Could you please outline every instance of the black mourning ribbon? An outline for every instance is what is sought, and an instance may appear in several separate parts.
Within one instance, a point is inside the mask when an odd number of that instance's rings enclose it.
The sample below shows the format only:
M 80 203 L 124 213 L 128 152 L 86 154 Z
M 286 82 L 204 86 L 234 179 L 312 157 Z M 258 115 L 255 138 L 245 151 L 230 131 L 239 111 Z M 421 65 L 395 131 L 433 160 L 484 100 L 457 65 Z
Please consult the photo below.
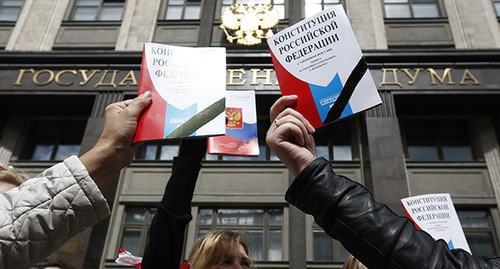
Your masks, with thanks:
M 363 56 L 361 58 L 349 76 L 346 82 L 342 91 L 332 107 L 329 111 L 323 123 L 324 124 L 337 120 L 341 115 L 349 101 L 356 87 L 368 69 L 367 65 Z

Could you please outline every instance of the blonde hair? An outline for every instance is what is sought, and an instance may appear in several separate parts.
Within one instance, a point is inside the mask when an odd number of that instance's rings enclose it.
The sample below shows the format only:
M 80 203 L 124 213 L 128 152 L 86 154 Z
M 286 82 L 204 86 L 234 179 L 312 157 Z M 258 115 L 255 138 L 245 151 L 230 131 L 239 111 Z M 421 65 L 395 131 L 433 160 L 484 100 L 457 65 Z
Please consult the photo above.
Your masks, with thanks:
M 231 250 L 235 247 L 241 245 L 248 256 L 248 243 L 242 234 L 228 230 L 216 230 L 210 232 L 201 238 L 192 246 L 188 260 L 191 264 L 193 268 L 200 269 L 207 269 L 212 266 L 222 264 L 227 258 Z M 249 268 L 254 268 L 252 263 Z
M 0 181 L 1 181 L 13 184 L 17 186 L 21 184 L 26 180 L 26 176 L 23 174 L 14 170 L 14 169 L 0 164 Z
M 346 259 L 346 260 L 344 264 L 343 265 L 342 269 L 366 269 L 367 267 L 362 264 L 358 259 L 351 255 Z

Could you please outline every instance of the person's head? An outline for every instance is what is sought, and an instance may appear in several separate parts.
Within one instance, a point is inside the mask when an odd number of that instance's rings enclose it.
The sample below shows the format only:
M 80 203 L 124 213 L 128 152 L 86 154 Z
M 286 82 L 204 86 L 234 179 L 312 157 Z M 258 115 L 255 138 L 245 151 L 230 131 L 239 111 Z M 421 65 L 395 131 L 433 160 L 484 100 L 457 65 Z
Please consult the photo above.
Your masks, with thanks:
M 365 267 L 358 259 L 351 255 L 349 255 L 349 256 L 344 263 L 342 268 L 345 269 L 367 269 L 366 265 Z
M 253 264 L 248 254 L 248 243 L 242 234 L 228 230 L 216 230 L 210 232 L 201 238 L 192 246 L 188 260 L 194 269 L 211 269 L 234 268 L 241 268 L 246 269 L 253 268 Z
M 10 166 L 0 164 L 0 193 L 5 192 L 9 190 L 18 186 L 25 181 L 25 176 L 22 174 L 16 171 Z

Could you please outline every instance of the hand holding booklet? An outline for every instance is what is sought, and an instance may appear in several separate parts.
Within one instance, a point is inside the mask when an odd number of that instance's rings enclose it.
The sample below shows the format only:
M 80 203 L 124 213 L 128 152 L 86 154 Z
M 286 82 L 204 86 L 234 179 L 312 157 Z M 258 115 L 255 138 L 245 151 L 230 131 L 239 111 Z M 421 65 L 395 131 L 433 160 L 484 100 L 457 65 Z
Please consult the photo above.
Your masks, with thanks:
M 144 46 L 138 91 L 139 95 L 148 90 L 152 93 L 152 103 L 143 113 L 139 119 L 136 133 L 133 142 L 141 141 L 184 138 L 191 137 L 224 135 L 226 130 L 225 119 L 225 109 L 226 61 L 225 48 L 196 48 L 175 46 L 151 43 L 146 43 Z
M 267 40 L 269 46 L 274 67 L 280 86 L 283 95 L 298 95 L 298 103 L 295 109 L 305 116 L 315 128 L 331 123 L 381 104 L 381 100 L 358 43 L 342 6 L 338 5 L 303 20 L 279 32 Z

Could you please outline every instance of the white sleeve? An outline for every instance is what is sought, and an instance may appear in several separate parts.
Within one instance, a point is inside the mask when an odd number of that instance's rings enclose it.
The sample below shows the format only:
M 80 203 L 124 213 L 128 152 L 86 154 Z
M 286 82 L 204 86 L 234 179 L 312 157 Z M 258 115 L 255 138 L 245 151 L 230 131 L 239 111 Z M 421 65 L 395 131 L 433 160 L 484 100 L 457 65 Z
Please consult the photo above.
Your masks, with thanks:
M 60 247 L 69 239 L 78 233 L 94 225 L 111 214 L 107 202 L 81 162 L 76 156 L 72 156 L 46 170 L 34 178 L 28 180 L 16 188 L 0 194 L 0 268 L 24 268 L 29 267 L 45 258 Z

